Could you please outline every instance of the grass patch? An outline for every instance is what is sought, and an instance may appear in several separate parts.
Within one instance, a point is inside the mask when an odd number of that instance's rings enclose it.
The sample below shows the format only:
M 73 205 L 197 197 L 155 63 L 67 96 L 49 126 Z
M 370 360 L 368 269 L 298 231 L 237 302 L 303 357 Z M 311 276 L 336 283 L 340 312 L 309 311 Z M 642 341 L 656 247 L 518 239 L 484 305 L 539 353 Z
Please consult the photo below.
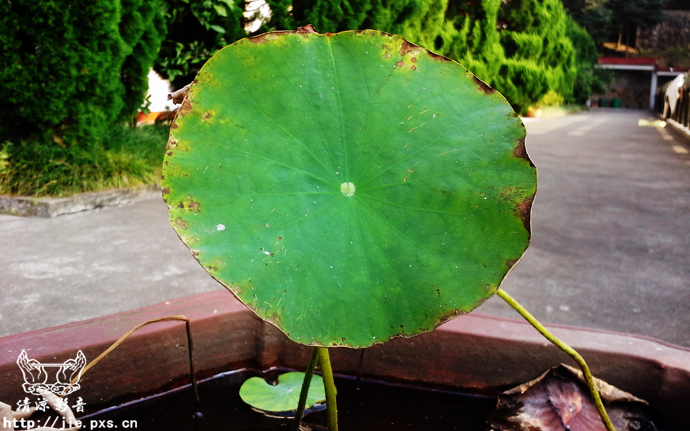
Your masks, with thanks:
M 96 191 L 158 183 L 160 179 L 165 148 L 167 141 L 169 127 L 165 125 L 153 125 L 136 128 L 114 127 L 101 143 L 87 148 L 77 145 L 67 146 L 61 145 L 57 142 L 38 142 L 4 143 L 0 152 L 0 194 L 31 196 L 65 196 L 88 191 Z

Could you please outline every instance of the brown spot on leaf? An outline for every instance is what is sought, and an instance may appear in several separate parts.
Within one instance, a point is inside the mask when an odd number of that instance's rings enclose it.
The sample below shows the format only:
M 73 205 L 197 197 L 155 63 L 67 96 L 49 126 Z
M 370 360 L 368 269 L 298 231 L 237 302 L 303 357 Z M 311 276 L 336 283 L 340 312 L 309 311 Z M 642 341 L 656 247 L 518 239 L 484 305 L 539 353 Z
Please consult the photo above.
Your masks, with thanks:
M 178 142 L 178 140 L 172 136 L 171 135 L 166 145 L 166 150 L 171 150 L 177 146 Z
M 269 39 L 267 37 L 268 33 L 265 33 L 260 35 L 252 37 L 247 38 L 251 43 L 258 44 L 262 44 L 268 42 Z
M 280 323 L 280 316 L 275 312 L 274 311 L 271 315 L 263 317 L 265 318 L 263 319 L 277 327 L 279 327 Z
M 405 56 L 407 54 L 412 52 L 416 52 L 416 48 L 418 48 L 417 46 L 405 40 L 402 43 L 399 53 L 401 56 Z
M 473 78 L 475 82 L 479 85 L 480 90 L 481 90 L 488 95 L 490 95 L 494 93 L 496 91 L 480 79 L 478 77 L 474 76 Z
M 172 151 L 168 151 L 166 154 L 169 156 L 172 156 L 173 152 Z
M 416 69 L 418 68 L 414 65 L 410 68 L 414 71 L 418 70 Z
M 192 210 L 196 213 L 199 213 L 199 208 L 200 204 L 197 202 L 193 202 L 193 201 L 188 204 L 188 208 Z
M 511 268 L 517 263 L 518 259 L 509 259 L 508 261 L 507 259 L 506 265 L 510 268 Z
M 514 150 L 514 155 L 519 158 L 525 159 L 529 162 L 531 167 L 535 167 L 529 156 L 526 150 L 525 142 L 525 138 L 523 137 L 518 140 L 518 144 Z
M 173 122 L 171 126 L 171 129 L 176 129 L 180 126 L 176 123 L 178 122 Z
M 184 204 L 185 203 L 181 202 L 180 203 L 178 206 L 179 208 L 184 209 Z
M 162 190 L 162 194 L 169 194 L 170 192 L 170 188 L 168 187 L 163 187 Z
M 452 60 L 444 56 L 428 51 L 428 55 L 433 59 L 438 61 L 451 62 Z
M 204 121 L 208 121 L 211 117 L 212 116 L 211 112 L 206 111 L 201 117 L 201 120 Z
M 526 230 L 531 236 L 531 208 L 534 200 L 534 196 L 529 196 L 519 203 L 517 205 L 515 209 L 515 213 L 517 217 L 521 219 Z
M 185 97 L 181 107 L 179 108 L 178 113 L 178 117 L 184 116 L 191 112 L 193 108 L 192 105 L 191 101 L 189 97 Z
M 401 67 L 405 67 L 405 62 L 401 60 L 400 60 L 396 62 L 396 67 L 403 68 Z
M 178 217 L 175 221 L 176 225 L 180 228 L 184 230 L 188 229 L 187 228 L 187 223 L 182 218 Z
M 438 321 L 435 326 L 438 326 L 462 314 L 466 314 L 467 313 L 458 309 L 457 309 L 449 311 L 445 314 L 440 316 L 438 319 Z

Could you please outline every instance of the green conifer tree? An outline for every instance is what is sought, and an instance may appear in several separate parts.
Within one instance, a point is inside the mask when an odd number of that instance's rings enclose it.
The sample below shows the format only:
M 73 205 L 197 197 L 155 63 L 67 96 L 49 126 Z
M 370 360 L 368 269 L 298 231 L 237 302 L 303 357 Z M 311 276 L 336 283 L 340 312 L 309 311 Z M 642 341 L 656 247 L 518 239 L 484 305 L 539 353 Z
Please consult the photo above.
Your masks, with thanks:
M 247 36 L 245 29 L 244 0 L 209 0 L 201 1 L 179 0 L 162 0 L 164 15 L 168 30 L 153 68 L 165 78 L 169 80 L 174 88 L 178 89 L 190 83 L 203 64 L 219 50 L 228 44 Z M 283 9 L 276 7 L 274 14 L 277 18 L 282 10 L 286 21 L 290 16 L 287 10 L 289 5 L 285 4 Z M 287 24 L 281 21 L 281 25 Z
M 131 121 L 137 113 L 148 90 L 148 73 L 158 55 L 163 40 L 167 30 L 159 1 L 141 0 L 121 0 L 121 20 L 119 24 L 119 31 L 124 43 L 124 53 L 125 57 L 121 71 L 120 79 L 124 93 L 123 95 L 124 105 L 123 109 L 117 119 L 123 121 Z
M 567 33 L 567 16 L 559 0 L 510 0 L 502 5 L 498 17 L 499 27 L 504 28 L 501 32 L 501 41 L 508 59 L 497 85 L 499 91 L 506 87 L 506 97 L 523 110 L 530 104 L 535 103 L 550 90 L 564 100 L 572 99 L 573 85 L 577 71 L 575 64 L 575 51 Z M 513 88 L 520 90 L 520 94 L 513 94 Z
M 160 15 L 160 3 L 156 0 L 94 0 L 76 3 L 69 0 L 14 0 L 0 2 L 0 75 L 0 145 L 7 155 L 7 162 L 20 177 L 13 183 L 23 190 L 51 193 L 56 183 L 64 180 L 74 184 L 80 181 L 77 172 L 103 170 L 99 167 L 114 163 L 106 154 L 109 143 L 107 136 L 113 128 L 135 115 L 145 96 L 148 71 L 158 50 L 165 27 Z M 10 188 L 9 193 L 20 189 Z

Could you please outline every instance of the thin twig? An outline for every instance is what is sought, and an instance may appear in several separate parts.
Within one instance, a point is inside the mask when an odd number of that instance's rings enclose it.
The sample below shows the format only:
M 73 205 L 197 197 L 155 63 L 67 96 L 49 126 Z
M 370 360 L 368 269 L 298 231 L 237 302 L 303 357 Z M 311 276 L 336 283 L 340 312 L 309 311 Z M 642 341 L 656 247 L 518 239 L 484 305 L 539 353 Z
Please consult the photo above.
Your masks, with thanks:
M 191 86 L 191 83 L 174 92 L 169 94 L 168 95 L 167 99 L 172 100 L 174 104 L 178 105 L 182 103 L 189 90 Z
M 79 380 L 85 373 L 126 340 L 130 336 L 139 329 L 150 324 L 166 321 L 184 321 L 186 324 L 186 330 L 188 343 L 188 347 L 190 367 L 190 382 L 192 387 L 194 399 L 194 405 L 196 413 L 199 414 L 199 398 L 194 366 L 192 337 L 191 336 L 189 318 L 183 315 L 178 315 L 152 319 L 140 324 L 129 331 L 121 337 L 107 349 L 83 368 L 80 374 L 71 381 L 65 391 Z

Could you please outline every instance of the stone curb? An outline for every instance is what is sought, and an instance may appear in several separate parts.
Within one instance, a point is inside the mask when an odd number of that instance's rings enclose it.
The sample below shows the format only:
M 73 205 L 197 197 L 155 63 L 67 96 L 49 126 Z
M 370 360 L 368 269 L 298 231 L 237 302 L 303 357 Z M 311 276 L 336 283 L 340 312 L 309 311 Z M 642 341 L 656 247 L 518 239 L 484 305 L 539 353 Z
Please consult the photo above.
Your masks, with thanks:
M 150 185 L 140 187 L 108 190 L 100 192 L 93 192 L 83 193 L 61 198 L 47 197 L 42 198 L 4 195 L 0 195 L 0 214 L 14 215 L 16 216 L 53 217 L 106 207 L 118 206 L 161 195 L 160 185 Z

